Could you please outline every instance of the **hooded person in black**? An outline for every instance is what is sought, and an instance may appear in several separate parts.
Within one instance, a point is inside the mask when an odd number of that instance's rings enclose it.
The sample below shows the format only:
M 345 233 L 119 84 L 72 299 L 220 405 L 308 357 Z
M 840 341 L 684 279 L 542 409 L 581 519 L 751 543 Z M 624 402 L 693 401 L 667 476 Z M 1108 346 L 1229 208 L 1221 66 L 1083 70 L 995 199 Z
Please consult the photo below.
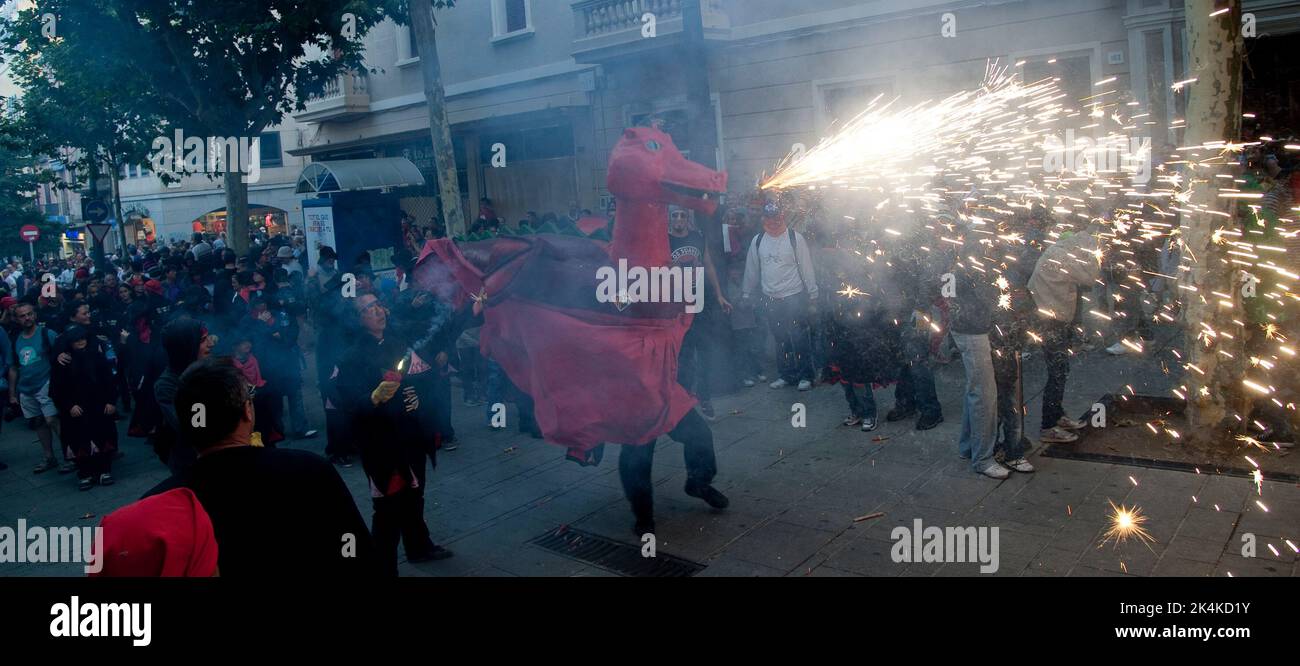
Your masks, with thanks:
M 147 437 L 161 421 L 161 415 L 151 389 L 165 366 L 165 357 L 158 342 L 157 330 L 160 326 L 156 300 L 161 298 L 147 292 L 144 296 L 134 299 L 127 308 L 126 323 L 127 337 L 124 345 L 127 349 L 126 380 L 136 405 L 128 427 L 128 435 L 135 437 Z
M 374 295 L 367 294 L 354 299 L 362 330 L 339 362 L 336 384 L 338 396 L 352 432 L 365 434 L 358 442 L 374 505 L 372 533 L 379 558 L 387 572 L 396 573 L 398 542 L 404 542 L 408 560 L 413 562 L 447 558 L 451 552 L 433 543 L 423 518 L 426 448 L 418 412 L 422 397 L 402 374 L 410 369 L 412 358 L 409 346 L 387 330 L 387 311 Z
M 184 477 L 197 458 L 193 447 L 180 438 L 181 429 L 174 405 L 175 397 L 181 376 L 190 365 L 210 354 L 213 341 L 202 321 L 182 316 L 162 329 L 162 347 L 166 355 L 167 366 L 153 386 L 153 394 L 161 412 L 162 422 L 155 431 L 151 439 L 154 450 L 175 476 Z
M 423 431 L 432 435 L 427 442 L 431 460 L 435 460 L 435 451 L 440 448 L 455 449 L 455 433 L 451 423 L 450 354 L 454 351 L 453 345 L 460 332 L 460 318 L 454 316 L 453 309 L 422 289 L 412 288 L 401 293 L 394 314 L 394 331 L 401 338 L 408 341 L 413 352 L 411 367 L 406 368 L 409 385 L 414 386 L 421 399 L 421 407 L 418 411 Z
M 112 485 L 111 462 L 117 447 L 117 432 L 113 416 L 116 412 L 116 388 L 112 368 L 99 345 L 91 343 L 89 330 L 82 325 L 72 324 L 56 343 L 70 357 L 68 363 L 51 363 L 50 398 L 59 409 L 61 425 L 60 439 L 68 452 L 67 457 L 76 462 L 81 490 L 89 490 L 96 482 L 102 485 Z

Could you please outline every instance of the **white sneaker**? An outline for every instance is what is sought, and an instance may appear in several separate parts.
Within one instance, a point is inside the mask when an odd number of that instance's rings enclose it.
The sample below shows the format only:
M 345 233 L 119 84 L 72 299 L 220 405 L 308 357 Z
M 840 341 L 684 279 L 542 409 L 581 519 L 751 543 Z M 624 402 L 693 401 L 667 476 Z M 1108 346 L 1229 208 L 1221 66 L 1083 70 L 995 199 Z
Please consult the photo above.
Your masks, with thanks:
M 742 380 L 742 385 L 746 387 L 754 387 L 756 383 L 753 379 L 747 378 Z
M 980 473 L 991 478 L 1002 480 L 1008 478 L 1010 474 L 1009 470 L 998 463 L 994 462 L 984 469 Z
M 1116 355 L 1117 356 L 1129 353 L 1131 350 L 1121 342 L 1118 342 L 1106 348 L 1106 352 L 1112 355 Z
M 1024 473 L 1031 473 L 1035 471 L 1035 468 L 1028 462 L 1026 458 L 1022 457 L 1017 459 L 1003 462 L 1004 465 L 1014 471 Z
M 773 389 L 779 389 L 787 386 L 787 382 L 783 379 L 779 378 L 778 379 L 770 383 L 769 387 Z
M 807 380 L 801 380 L 797 386 L 797 390 L 802 391 L 806 391 L 811 390 L 812 386 L 811 382 Z
M 1044 443 L 1069 443 L 1077 441 L 1078 436 L 1075 434 L 1058 426 L 1048 429 L 1042 430 L 1040 434 L 1040 441 Z
M 1081 430 L 1087 425 L 1084 421 L 1072 419 L 1063 415 L 1058 420 L 1056 425 L 1061 428 L 1068 430 Z
M 761 373 L 757 375 L 756 380 L 759 382 L 763 382 L 767 381 L 767 375 Z

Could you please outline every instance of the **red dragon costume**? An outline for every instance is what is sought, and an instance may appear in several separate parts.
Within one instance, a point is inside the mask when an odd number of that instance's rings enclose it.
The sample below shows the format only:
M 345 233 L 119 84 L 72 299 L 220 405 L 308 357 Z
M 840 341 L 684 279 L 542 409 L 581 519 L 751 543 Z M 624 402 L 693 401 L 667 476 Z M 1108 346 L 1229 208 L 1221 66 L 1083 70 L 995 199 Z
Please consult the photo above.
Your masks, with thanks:
M 499 238 L 462 244 L 445 239 L 428 242 L 413 273 L 416 284 L 434 292 L 449 276 L 461 289 L 457 292 L 458 307 L 472 294 L 485 294 L 484 323 L 480 333 L 481 352 L 498 362 L 516 386 L 533 398 L 537 423 L 548 442 L 586 451 L 605 443 L 645 444 L 670 431 L 696 403 L 676 381 L 678 353 L 691 317 L 680 303 L 610 303 L 597 301 L 597 269 L 627 260 L 627 266 L 667 267 L 670 259 L 666 207 L 673 203 L 711 216 L 718 204 L 709 196 L 726 191 L 727 175 L 685 159 L 665 133 L 650 127 L 628 128 L 611 153 L 606 186 L 618 201 L 611 242 L 556 234 Z
M 687 470 L 686 493 L 720 509 L 729 505 L 727 498 L 710 484 L 716 472 L 711 430 L 693 408 L 696 401 L 677 383 L 678 355 L 692 316 L 681 303 L 603 302 L 598 296 L 601 270 L 617 267 L 668 268 L 670 255 L 667 206 L 673 203 L 712 216 L 717 204 L 709 195 L 726 191 L 727 175 L 686 160 L 665 133 L 650 127 L 626 129 L 611 154 L 606 185 L 617 201 L 616 218 L 610 242 L 550 233 L 463 243 L 441 240 L 428 242 L 413 273 L 417 286 L 445 296 L 447 283 L 456 283 L 453 306 L 462 307 L 471 294 L 485 302 L 479 346 L 534 403 L 535 420 L 546 440 L 570 448 L 569 457 L 587 464 L 598 460 L 604 443 L 623 443 L 619 459 L 620 479 L 636 519 L 633 529 L 638 536 L 654 532 L 651 468 L 657 437 L 666 434 L 683 443 Z

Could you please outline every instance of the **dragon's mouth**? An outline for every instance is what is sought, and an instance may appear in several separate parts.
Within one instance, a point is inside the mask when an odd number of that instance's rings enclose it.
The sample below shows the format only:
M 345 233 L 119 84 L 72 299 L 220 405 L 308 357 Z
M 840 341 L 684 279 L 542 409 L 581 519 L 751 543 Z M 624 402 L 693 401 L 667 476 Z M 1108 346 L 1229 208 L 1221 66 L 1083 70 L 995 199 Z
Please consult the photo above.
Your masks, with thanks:
M 667 190 L 686 197 L 704 200 L 709 200 L 711 194 L 717 194 L 717 192 L 683 185 L 662 180 L 661 185 Z

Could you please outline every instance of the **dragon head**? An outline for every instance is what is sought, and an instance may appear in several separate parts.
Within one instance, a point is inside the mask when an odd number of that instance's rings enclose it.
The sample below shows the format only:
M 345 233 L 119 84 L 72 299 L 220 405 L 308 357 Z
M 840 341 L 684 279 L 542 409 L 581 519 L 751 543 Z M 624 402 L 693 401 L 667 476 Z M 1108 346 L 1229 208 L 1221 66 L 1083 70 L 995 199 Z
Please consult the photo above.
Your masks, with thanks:
M 713 170 L 685 158 L 675 146 L 670 136 L 658 129 L 650 127 L 634 127 L 625 129 L 619 143 L 612 149 L 607 176 L 607 189 L 622 202 L 628 202 L 672 204 L 692 209 L 704 215 L 712 215 L 717 206 L 716 195 L 726 191 L 727 173 Z

